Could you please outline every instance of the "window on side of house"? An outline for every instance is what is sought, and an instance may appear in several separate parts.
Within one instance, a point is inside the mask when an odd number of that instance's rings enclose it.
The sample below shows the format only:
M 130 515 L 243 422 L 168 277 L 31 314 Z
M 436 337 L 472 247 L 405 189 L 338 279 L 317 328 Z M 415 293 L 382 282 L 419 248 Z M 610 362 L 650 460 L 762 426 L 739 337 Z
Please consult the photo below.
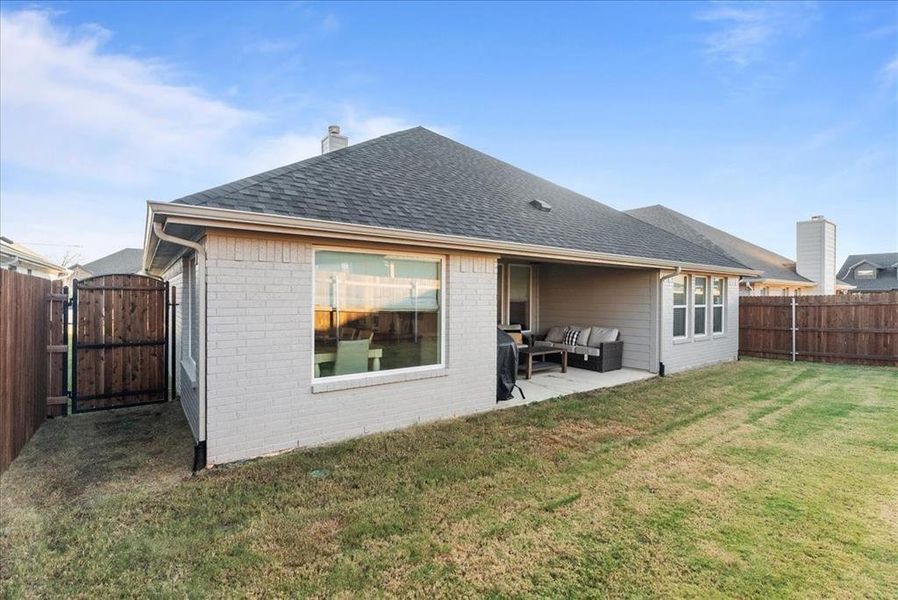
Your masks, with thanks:
M 364 373 L 415 369 L 443 365 L 443 259 L 438 256 L 399 255 L 359 251 L 327 250 L 315 250 L 313 371 L 316 378 L 358 375 Z
M 688 300 L 687 293 L 688 277 L 685 275 L 679 275 L 672 278 L 673 290 L 673 338 L 685 338 L 687 335 L 687 320 Z
M 508 265 L 508 324 L 520 324 L 524 330 L 529 330 L 531 326 L 531 318 L 532 270 L 529 265 Z
M 183 259 L 182 285 L 183 291 L 181 310 L 182 361 L 185 369 L 191 377 L 195 379 L 197 375 L 197 365 L 199 353 L 199 334 L 197 276 L 197 262 L 195 256 Z
M 876 279 L 876 269 L 869 267 L 864 267 L 862 268 L 857 268 L 855 271 L 855 279 Z
M 724 332 L 724 317 L 725 295 L 725 286 L 726 280 L 723 278 L 716 277 L 712 279 L 712 332 L 716 334 Z
M 706 276 L 694 276 L 693 281 L 694 332 L 695 336 L 702 336 L 706 335 L 707 308 L 708 296 L 707 292 L 708 280 Z

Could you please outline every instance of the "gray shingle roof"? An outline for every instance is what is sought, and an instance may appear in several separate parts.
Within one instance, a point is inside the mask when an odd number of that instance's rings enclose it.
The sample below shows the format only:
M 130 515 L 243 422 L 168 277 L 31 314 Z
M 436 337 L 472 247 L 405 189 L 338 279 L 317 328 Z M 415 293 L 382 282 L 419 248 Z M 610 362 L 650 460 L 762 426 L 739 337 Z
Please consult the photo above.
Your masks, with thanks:
M 655 205 L 623 211 L 624 212 L 706 248 L 730 257 L 734 260 L 749 267 L 764 272 L 759 278 L 766 278 L 807 283 L 812 283 L 795 272 L 795 261 L 775 253 L 661 205 Z
M 898 261 L 898 251 L 889 253 L 861 254 L 848 256 L 837 274 L 837 277 L 854 286 L 861 291 L 883 291 L 898 290 L 898 270 L 895 265 Z M 853 267 L 863 261 L 877 267 L 877 279 L 855 279 Z
M 143 250 L 138 248 L 126 248 L 86 264 L 78 265 L 83 269 L 89 272 L 93 276 L 97 276 L 115 274 L 132 274 L 140 272 L 143 267 Z
M 698 245 L 426 129 L 418 127 L 385 136 L 178 199 L 177 203 L 425 232 L 631 256 L 669 260 L 733 268 L 746 268 L 739 262 L 715 250 Z M 540 211 L 529 203 L 538 199 L 552 206 L 549 212 Z

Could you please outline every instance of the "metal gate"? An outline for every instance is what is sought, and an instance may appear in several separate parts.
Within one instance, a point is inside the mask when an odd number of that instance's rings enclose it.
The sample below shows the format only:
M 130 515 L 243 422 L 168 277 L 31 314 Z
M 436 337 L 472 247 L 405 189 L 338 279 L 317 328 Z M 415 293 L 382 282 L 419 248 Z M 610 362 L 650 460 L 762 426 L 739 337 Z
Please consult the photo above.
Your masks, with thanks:
M 168 401 L 168 348 L 167 343 L 168 303 L 168 283 L 151 277 L 136 275 L 106 275 L 73 282 L 73 343 L 71 400 L 74 413 L 163 402 Z

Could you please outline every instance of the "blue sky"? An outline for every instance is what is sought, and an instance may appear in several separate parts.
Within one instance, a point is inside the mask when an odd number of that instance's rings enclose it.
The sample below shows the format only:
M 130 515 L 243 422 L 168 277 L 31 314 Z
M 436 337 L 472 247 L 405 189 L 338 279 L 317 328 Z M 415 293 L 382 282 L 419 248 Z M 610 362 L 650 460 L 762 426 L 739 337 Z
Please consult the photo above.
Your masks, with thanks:
M 895 251 L 898 239 L 898 3 L 463 4 L 171 3 L 3 3 L 0 42 L 0 223 L 2 234 L 59 258 L 68 243 L 86 261 L 123 247 L 142 245 L 146 199 L 167 200 L 316 154 L 326 125 L 338 122 L 353 142 L 420 124 L 619 209 L 661 203 L 788 256 L 794 256 L 794 222 L 822 213 L 838 224 L 838 261 L 850 253 Z

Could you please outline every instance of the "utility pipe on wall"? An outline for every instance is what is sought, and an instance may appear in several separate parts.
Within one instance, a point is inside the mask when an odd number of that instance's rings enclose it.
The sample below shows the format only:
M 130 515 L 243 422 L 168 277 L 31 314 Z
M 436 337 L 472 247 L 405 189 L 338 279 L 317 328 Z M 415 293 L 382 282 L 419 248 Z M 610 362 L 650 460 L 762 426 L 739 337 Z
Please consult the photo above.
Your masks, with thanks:
M 165 232 L 162 223 L 153 221 L 153 231 L 160 240 L 165 241 L 194 250 L 197 262 L 197 279 L 196 284 L 198 303 L 199 339 L 199 359 L 197 378 L 198 414 L 198 437 L 194 457 L 194 470 L 203 469 L 206 465 L 207 403 L 206 392 L 206 366 L 207 362 L 206 347 L 206 316 L 207 304 L 206 281 L 206 253 L 203 245 L 194 241 L 174 236 Z
M 664 301 L 664 283 L 666 280 L 681 274 L 683 270 L 681 266 L 677 266 L 673 272 L 666 275 L 662 275 L 659 280 L 658 295 L 658 353 L 659 375 L 663 377 L 665 372 L 662 354 L 663 344 L 663 323 Z

